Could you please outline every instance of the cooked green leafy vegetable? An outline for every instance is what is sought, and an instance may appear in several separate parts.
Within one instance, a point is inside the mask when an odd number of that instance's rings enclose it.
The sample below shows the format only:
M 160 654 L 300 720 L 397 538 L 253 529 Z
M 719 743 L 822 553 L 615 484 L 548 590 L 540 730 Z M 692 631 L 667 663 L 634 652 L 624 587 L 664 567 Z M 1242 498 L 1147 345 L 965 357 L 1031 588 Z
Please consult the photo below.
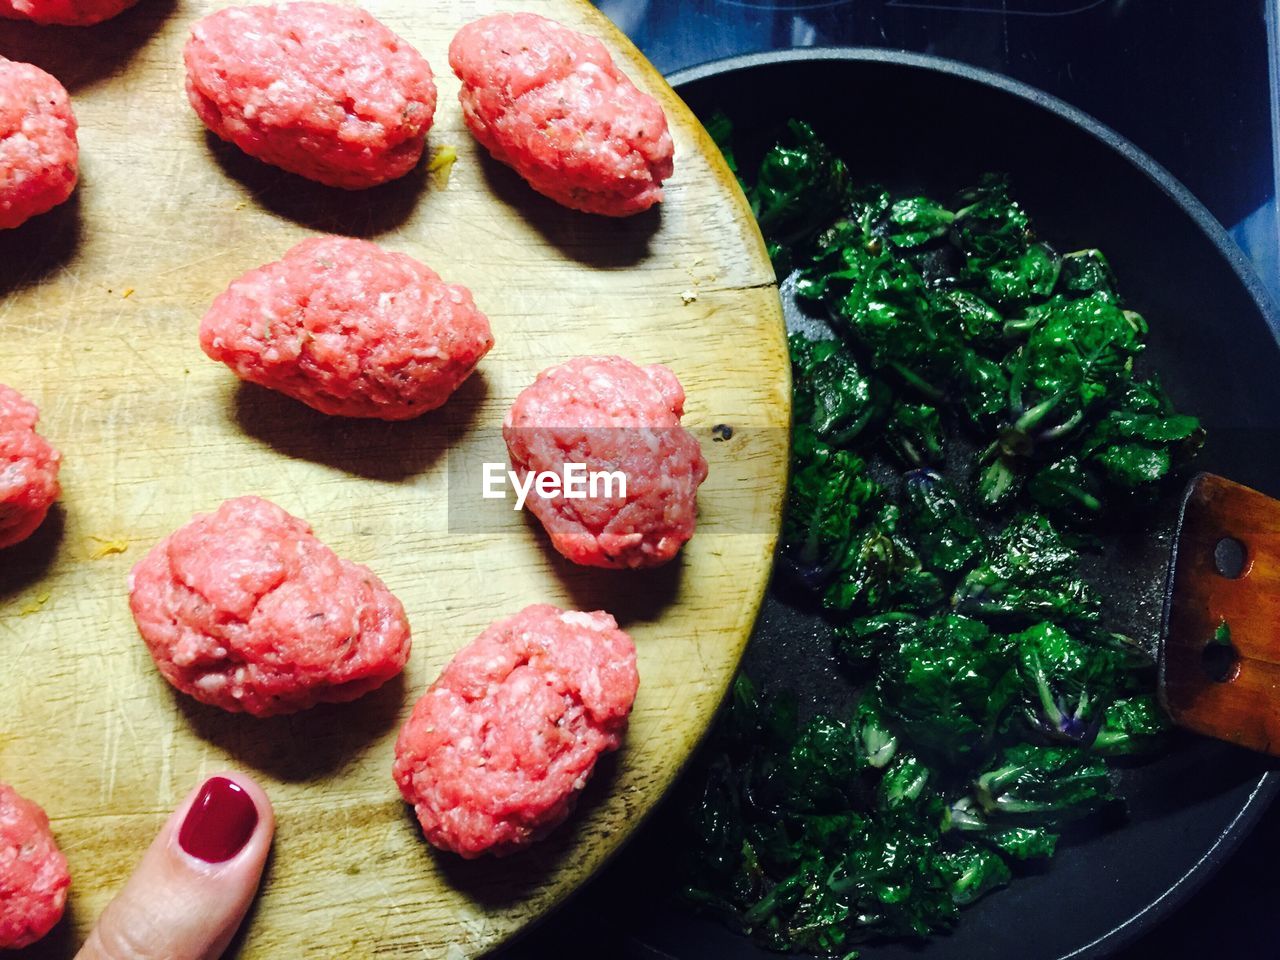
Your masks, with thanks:
M 977 844 L 970 844 L 960 850 L 945 854 L 945 869 L 952 879 L 951 898 L 956 905 L 963 906 L 978 900 L 987 893 L 1005 885 L 1011 880 L 1012 874 L 1003 857 L 996 851 Z
M 1156 378 L 1128 383 L 1114 406 L 1084 437 L 1081 447 L 1081 456 L 1100 469 L 1105 480 L 1115 487 L 1134 490 L 1146 487 L 1164 478 L 1177 463 L 1189 460 L 1199 450 L 1204 434 L 1196 417 L 1176 413 Z
M 1058 622 L 1096 621 L 1100 614 L 1099 601 L 1077 572 L 1078 556 L 1042 514 L 1025 514 L 1015 518 L 1003 529 L 987 540 L 986 558 L 959 583 L 951 599 L 952 607 L 964 612 L 1005 621 L 1024 621 L 1050 620 Z
M 857 531 L 881 497 L 880 486 L 866 476 L 864 460 L 846 450 L 834 449 L 818 440 L 811 431 L 798 427 L 792 442 L 798 461 L 789 486 L 787 507 L 782 535 L 787 566 L 796 571 L 804 582 L 814 587 L 831 580 L 842 566 L 848 566 L 858 536 Z
M 898 201 L 890 207 L 888 219 L 890 226 L 889 240 L 896 246 L 906 248 L 915 247 L 946 235 L 956 215 L 937 202 L 926 197 L 909 197 Z
M 730 171 L 737 175 L 739 171 L 732 143 L 733 129 L 731 120 L 722 112 L 718 112 L 710 117 L 705 123 L 705 129 L 721 153 Z
M 1009 197 L 1007 178 L 994 174 L 986 174 L 978 186 L 959 193 L 954 204 L 958 207 L 955 244 L 969 259 L 971 264 L 1007 261 L 1025 251 L 1032 239 L 1029 218 L 1018 204 Z
M 875 690 L 883 706 L 909 740 L 930 753 L 949 758 L 963 758 L 983 752 L 991 740 L 997 721 L 1008 706 L 1014 689 L 1008 667 L 991 669 L 1006 662 L 999 643 L 982 622 L 962 616 L 946 615 L 919 622 L 896 647 L 889 647 L 881 657 Z
M 1025 743 L 1018 743 L 1005 749 L 994 767 L 982 773 L 975 782 L 975 795 L 981 807 L 991 818 L 1059 824 L 1090 813 L 1112 798 L 1106 763 L 1088 751 L 1075 747 L 1048 747 Z
M 760 164 L 754 186 L 748 191 L 753 213 L 769 242 L 771 255 L 776 263 L 783 262 L 790 248 L 809 239 L 831 221 L 831 211 L 843 208 L 851 192 L 848 170 L 843 161 L 833 156 L 807 123 L 793 119 L 788 125 L 788 141 L 777 145 L 766 155 Z
M 837 446 L 850 444 L 870 424 L 880 419 L 886 412 L 891 398 L 888 389 L 862 370 L 849 350 L 835 340 L 811 340 L 799 338 L 792 345 L 797 361 L 809 373 L 804 382 L 796 386 L 794 417 L 796 423 L 807 424 L 819 440 Z
M 1101 728 L 1094 739 L 1093 750 L 1109 755 L 1120 755 L 1149 752 L 1153 750 L 1170 728 L 1170 724 L 1157 704 L 1154 695 L 1143 693 L 1115 700 L 1105 711 Z
M 984 541 L 974 520 L 960 503 L 958 492 L 945 478 L 931 471 L 917 470 L 907 474 L 904 482 L 905 494 L 904 508 L 908 527 L 926 566 L 942 574 L 959 574 L 967 568 L 983 553 Z
M 904 465 L 910 467 L 940 466 L 945 460 L 944 430 L 941 418 L 936 408 L 927 404 L 909 404 L 900 402 L 893 407 L 891 415 L 884 427 L 884 440 L 891 453 Z
M 1088 249 L 1065 254 L 1062 259 L 1062 273 L 1060 279 L 1060 286 L 1065 293 L 1080 295 L 1097 294 L 1115 300 L 1115 278 L 1109 263 L 1099 249 Z
M 1086 744 L 1092 740 L 1122 681 L 1126 661 L 1122 652 L 1103 643 L 1087 643 L 1055 624 L 1044 622 L 1011 637 L 1011 650 L 1020 682 L 1024 716 L 1031 726 L 1050 739 Z
M 847 547 L 835 563 L 831 577 L 821 594 L 824 606 L 836 613 L 862 608 L 871 611 L 894 609 L 913 610 L 937 604 L 944 594 L 938 577 L 926 569 L 916 550 L 901 528 L 900 509 L 895 505 L 885 503 L 862 528 L 849 531 L 852 536 Z
M 1155 699 L 1151 660 L 1139 644 L 1108 627 L 1109 610 L 1083 573 L 1085 544 L 1137 499 L 1150 501 L 1204 440 L 1199 421 L 1175 410 L 1156 377 L 1137 372 L 1148 325 L 1122 298 L 1108 260 L 1095 248 L 1060 254 L 1039 236 L 1002 176 L 990 175 L 949 200 L 852 185 L 846 165 L 802 122 L 789 123 L 784 139 L 750 169 L 732 152 L 731 126 L 721 117 L 709 126 L 745 188 L 780 273 L 794 271 L 796 299 L 828 321 L 829 339 L 792 335 L 794 410 L 791 476 L 779 561 L 787 583 L 819 604 L 834 634 L 834 654 L 859 695 L 852 708 L 804 716 L 792 695 L 766 694 L 741 675 L 713 736 L 700 798 L 691 811 L 687 896 L 773 948 L 849 958 L 868 937 L 923 937 L 954 923 L 960 908 L 1013 881 L 1026 863 L 1052 857 L 1064 826 L 1116 801 L 1105 758 L 1158 750 L 1168 725 Z
M 1015 826 L 1011 827 L 999 827 L 985 831 L 981 838 L 993 847 L 1009 861 L 1013 862 L 1040 859 L 1051 857 L 1055 851 L 1059 835 L 1045 827 Z

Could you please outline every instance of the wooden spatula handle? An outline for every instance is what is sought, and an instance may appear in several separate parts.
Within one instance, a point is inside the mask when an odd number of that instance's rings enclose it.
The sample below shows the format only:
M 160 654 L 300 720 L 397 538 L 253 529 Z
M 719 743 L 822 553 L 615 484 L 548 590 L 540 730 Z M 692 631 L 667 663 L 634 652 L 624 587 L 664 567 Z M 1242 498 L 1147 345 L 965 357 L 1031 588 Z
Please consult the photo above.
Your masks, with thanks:
M 1191 730 L 1274 755 L 1280 755 L 1280 502 L 1239 484 L 1211 474 L 1199 474 L 1191 481 L 1184 500 L 1165 604 L 1165 637 L 1160 659 L 1161 700 L 1174 722 Z

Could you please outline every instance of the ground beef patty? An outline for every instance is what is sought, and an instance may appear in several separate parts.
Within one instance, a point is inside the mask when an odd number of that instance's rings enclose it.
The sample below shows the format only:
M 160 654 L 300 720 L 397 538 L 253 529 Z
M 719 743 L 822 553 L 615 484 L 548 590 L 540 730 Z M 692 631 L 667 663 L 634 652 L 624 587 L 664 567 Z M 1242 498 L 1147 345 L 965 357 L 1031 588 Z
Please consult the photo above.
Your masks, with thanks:
M 615 65 L 602 43 L 533 13 L 492 15 L 461 28 L 449 47 L 449 63 L 463 84 L 460 97 L 465 119 L 473 134 L 498 160 L 514 168 L 535 190 L 569 207 L 592 213 L 623 217 L 640 212 L 663 200 L 662 182 L 673 173 L 673 143 L 659 102 L 639 91 Z
M 159 544 L 133 570 L 129 582 L 131 608 L 140 632 L 163 676 L 175 687 L 201 701 L 231 711 L 263 716 L 294 712 L 320 703 L 350 701 L 382 685 L 401 671 L 410 653 L 410 630 L 401 604 L 369 569 L 343 560 L 316 538 L 306 523 L 258 497 L 243 497 L 226 502 L 212 515 L 200 515 Z
M 62 918 L 70 880 L 66 860 L 54 840 L 46 814 L 38 805 L 24 798 L 8 785 L 0 783 L 0 950 L 24 948 L 45 936 Z
M 42 24 L 52 24 L 74 26 L 90 26 L 112 18 L 135 4 L 138 0 L 0 0 L 0 17 L 29 20 Z
M 570 814 L 600 755 L 619 748 L 638 686 L 635 645 L 607 612 L 568 612 L 549 605 L 534 605 L 493 624 L 457 654 L 416 705 L 398 737 L 393 774 L 406 801 L 413 805 L 429 843 L 471 859 L 487 853 L 507 855 L 543 837 Z
M 292 248 L 281 260 L 246 273 L 215 300 L 202 321 L 199 338 L 206 355 L 227 364 L 240 378 L 280 391 L 326 414 L 395 420 L 412 418 L 442 405 L 494 344 L 490 326 L 465 287 L 444 283 L 435 272 L 407 255 L 388 252 L 367 241 L 333 237 L 311 238 Z
M 32 64 L 14 62 L 0 56 L 0 229 L 13 228 L 67 200 L 76 186 L 78 175 L 77 125 L 66 89 L 53 77 Z
M 698 488 L 709 470 L 697 439 L 680 426 L 685 394 L 678 380 L 668 368 L 657 364 L 641 368 L 621 357 L 579 357 L 545 371 L 518 396 L 504 422 L 503 432 L 512 465 L 522 482 L 529 473 L 552 472 L 563 476 L 566 464 L 584 464 L 589 472 L 621 472 L 626 478 L 626 497 L 615 486 L 610 497 L 601 483 L 596 496 L 583 499 L 529 495 L 525 505 L 540 519 L 556 550 L 575 563 L 606 568 L 651 567 L 670 561 L 695 532 Z
M 26 539 L 42 524 L 61 491 L 58 478 L 61 461 L 61 454 L 34 430 L 39 417 L 37 408 L 16 391 L 0 383 L 0 549 L 14 545 Z
M 210 130 L 258 159 L 328 185 L 350 189 L 367 188 L 405 175 L 419 162 L 436 105 L 436 89 L 428 62 L 410 45 L 361 9 L 311 2 L 269 6 L 228 7 L 197 22 L 184 50 L 189 100 Z

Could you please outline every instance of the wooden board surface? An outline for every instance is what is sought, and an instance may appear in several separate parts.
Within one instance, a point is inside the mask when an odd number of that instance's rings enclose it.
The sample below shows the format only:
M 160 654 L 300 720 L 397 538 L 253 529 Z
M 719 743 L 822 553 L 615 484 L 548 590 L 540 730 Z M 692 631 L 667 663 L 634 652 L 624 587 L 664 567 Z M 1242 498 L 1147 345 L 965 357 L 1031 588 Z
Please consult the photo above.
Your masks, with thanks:
M 325 189 L 264 166 L 207 136 L 184 100 L 179 51 L 192 21 L 223 3 L 147 0 L 117 20 L 87 32 L 0 22 L 0 54 L 41 64 L 69 86 L 81 125 L 83 183 L 73 203 L 0 239 L 0 377 L 42 406 L 42 430 L 65 454 L 63 505 L 32 542 L 0 555 L 0 777 L 47 807 L 74 874 L 69 920 L 30 956 L 69 956 L 180 796 L 203 777 L 226 766 L 251 771 L 268 787 L 280 825 L 263 892 L 238 948 L 244 957 L 470 957 L 491 948 L 559 901 L 602 863 L 663 793 L 705 729 L 735 667 L 766 583 L 785 478 L 789 378 L 778 296 L 760 237 L 730 176 L 693 117 L 627 41 L 591 7 L 568 0 L 502 5 L 540 11 L 604 38 L 633 80 L 663 101 L 676 139 L 676 170 L 661 211 L 620 222 L 567 212 L 533 194 L 510 172 L 481 156 L 463 127 L 445 51 L 458 25 L 499 8 L 486 0 L 369 0 L 369 9 L 424 53 L 437 72 L 441 98 L 428 149 L 456 147 L 459 158 L 446 185 L 421 168 L 403 181 L 359 195 Z M 467 864 L 429 850 L 389 776 L 395 732 L 414 701 L 454 652 L 493 619 L 538 600 L 612 611 L 637 640 L 642 682 L 626 746 L 600 768 L 572 825 L 520 858 Z M 259 493 L 306 519 L 340 554 L 371 566 L 406 603 L 415 645 L 404 679 L 356 703 L 263 722 L 203 707 L 172 692 L 153 668 L 127 611 L 125 574 L 152 544 L 197 512 L 240 494 Z M 199 351 L 195 332 L 204 307 L 235 277 L 317 231 L 362 235 L 421 258 L 448 279 L 470 285 L 498 340 L 474 379 L 441 412 L 404 425 L 329 420 L 278 396 L 244 386 Z M 615 353 L 672 366 L 689 391 L 686 422 L 701 438 L 710 463 L 698 533 L 679 562 L 654 573 L 617 573 L 570 568 L 551 553 L 535 523 L 463 486 L 458 450 L 492 450 L 504 410 L 541 368 L 580 353 Z M 716 424 L 732 425 L 732 439 L 712 441 Z

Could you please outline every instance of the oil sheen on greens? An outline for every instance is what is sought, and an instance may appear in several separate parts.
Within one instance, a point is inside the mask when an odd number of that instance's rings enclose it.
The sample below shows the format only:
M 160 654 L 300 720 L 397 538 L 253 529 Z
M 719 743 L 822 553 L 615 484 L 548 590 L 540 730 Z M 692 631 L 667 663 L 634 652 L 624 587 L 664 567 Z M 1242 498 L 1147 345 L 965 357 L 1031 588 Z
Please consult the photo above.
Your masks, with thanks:
M 835 655 L 862 694 L 851 714 L 820 713 L 805 720 L 787 693 L 765 698 L 746 675 L 739 677 L 711 744 L 702 795 L 694 808 L 686 895 L 772 948 L 846 957 L 865 939 L 922 937 L 952 925 L 960 909 L 1052 854 L 1065 826 L 1115 801 L 1104 758 L 1158 748 L 1165 724 L 1155 703 L 1150 658 L 1136 643 L 1109 630 L 1106 608 L 1079 574 L 1080 547 L 1104 518 L 1155 498 L 1170 471 L 1194 454 L 1203 436 L 1196 418 L 1176 413 L 1155 377 L 1134 372 L 1148 326 L 1121 298 L 1106 258 L 1095 248 L 1061 254 L 1041 240 L 1002 176 L 990 175 L 955 197 L 900 196 L 852 181 L 846 168 L 803 123 L 794 121 L 745 186 L 781 276 L 797 270 L 796 296 L 827 319 L 835 339 L 791 338 L 794 390 L 792 474 L 779 563 L 784 578 L 821 608 L 836 630 Z M 718 116 L 710 126 L 731 159 L 728 121 Z

